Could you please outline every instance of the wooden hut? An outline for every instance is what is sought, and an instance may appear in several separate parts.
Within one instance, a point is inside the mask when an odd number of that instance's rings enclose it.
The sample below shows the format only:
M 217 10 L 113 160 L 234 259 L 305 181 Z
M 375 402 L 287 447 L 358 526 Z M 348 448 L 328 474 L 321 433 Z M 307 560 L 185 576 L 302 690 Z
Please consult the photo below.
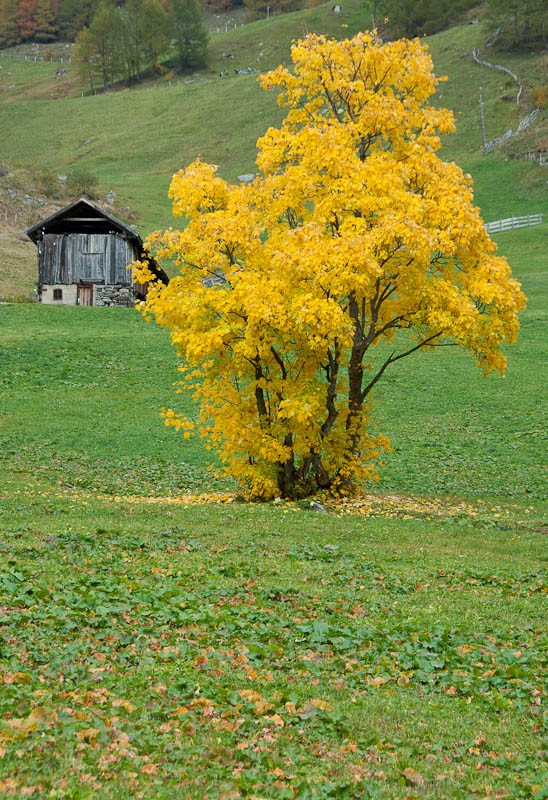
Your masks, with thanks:
M 128 264 L 136 259 L 147 258 L 151 272 L 166 285 L 169 280 L 167 275 L 145 251 L 142 240 L 135 230 L 86 198 L 80 198 L 29 228 L 26 233 L 38 247 L 38 294 L 40 302 L 50 304 L 75 304 L 91 306 L 130 306 L 138 299 L 146 297 L 147 285 L 133 283 Z

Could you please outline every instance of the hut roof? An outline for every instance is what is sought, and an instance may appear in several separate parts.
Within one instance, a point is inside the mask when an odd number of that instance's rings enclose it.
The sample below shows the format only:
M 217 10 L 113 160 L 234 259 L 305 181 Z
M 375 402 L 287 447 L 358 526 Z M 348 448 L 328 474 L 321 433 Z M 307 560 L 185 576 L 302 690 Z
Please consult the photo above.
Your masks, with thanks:
M 35 243 L 45 233 L 68 232 L 115 232 L 124 235 L 128 238 L 141 243 L 141 239 L 136 230 L 86 198 L 78 199 L 27 229 L 26 233 Z

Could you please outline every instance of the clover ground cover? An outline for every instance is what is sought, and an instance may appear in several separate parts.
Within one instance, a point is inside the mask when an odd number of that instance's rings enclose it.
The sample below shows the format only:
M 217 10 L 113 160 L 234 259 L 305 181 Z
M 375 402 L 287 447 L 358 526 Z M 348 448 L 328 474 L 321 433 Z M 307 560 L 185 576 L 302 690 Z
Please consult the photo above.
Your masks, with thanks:
M 2 632 L 0 715 L 0 787 L 2 796 L 127 798 L 134 797 L 281 798 L 365 797 L 392 798 L 542 797 L 545 724 L 541 703 L 546 674 L 545 557 L 535 518 L 509 514 L 503 530 L 480 527 L 471 519 L 393 519 L 336 512 L 318 514 L 295 505 L 151 506 L 138 501 L 80 500 L 77 492 L 60 497 L 34 495 L 3 502 L 0 625 Z

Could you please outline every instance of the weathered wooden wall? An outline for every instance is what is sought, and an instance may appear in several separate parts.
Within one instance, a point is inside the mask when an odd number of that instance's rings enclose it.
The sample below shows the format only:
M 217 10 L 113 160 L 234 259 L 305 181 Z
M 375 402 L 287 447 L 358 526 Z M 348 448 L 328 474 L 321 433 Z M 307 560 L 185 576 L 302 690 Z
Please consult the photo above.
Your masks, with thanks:
M 131 276 L 126 267 L 135 257 L 134 249 L 128 240 L 117 234 L 92 234 L 70 233 L 68 234 L 45 234 L 39 246 L 39 284 L 51 284 L 96 283 L 103 284 L 131 284 Z

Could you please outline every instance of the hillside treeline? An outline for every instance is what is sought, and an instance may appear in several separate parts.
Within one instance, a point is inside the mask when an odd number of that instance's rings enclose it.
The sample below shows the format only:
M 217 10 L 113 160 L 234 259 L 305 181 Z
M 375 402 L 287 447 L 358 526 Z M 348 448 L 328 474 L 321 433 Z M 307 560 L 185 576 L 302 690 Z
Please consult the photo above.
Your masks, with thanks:
M 130 83 L 140 81 L 145 74 L 169 68 L 184 70 L 206 65 L 208 35 L 202 20 L 202 9 L 199 0 L 170 0 L 164 4 L 158 0 L 128 0 L 122 5 L 114 5 L 108 0 L 102 0 L 88 26 L 82 29 L 76 37 L 73 58 L 77 62 L 81 80 L 91 91 L 106 90 L 121 82 Z
M 0 0 L 0 47 L 8 47 L 27 42 L 50 43 L 58 40 L 70 42 L 74 40 L 79 31 L 90 22 L 97 7 L 99 0 Z
M 141 22 L 145 18 L 156 32 L 160 27 L 163 33 L 178 19 L 185 16 L 196 16 L 201 10 L 200 0 L 140 0 L 136 3 L 131 0 L 0 0 L 0 47 L 5 48 L 28 42 L 49 43 L 57 41 L 74 42 L 83 30 L 93 25 L 97 17 L 110 13 L 114 17 L 114 12 L 124 12 L 125 21 L 135 12 Z
M 290 11 L 315 3 L 319 0 L 0 0 L 0 49 L 28 42 L 47 43 L 58 41 L 73 42 L 83 30 L 98 26 L 97 17 L 117 11 L 127 20 L 137 8 L 137 16 L 148 20 L 144 27 L 150 26 L 150 31 L 144 33 L 145 47 L 153 61 L 168 34 L 176 19 L 194 20 L 199 19 L 202 2 L 217 10 L 227 10 L 237 5 L 246 5 L 249 19 Z M 481 8 L 475 0 L 364 0 L 364 18 L 391 36 L 414 36 L 434 33 L 460 21 L 472 9 L 486 20 L 493 46 L 504 49 L 548 48 L 548 3 L 544 0 L 487 0 Z M 203 51 L 203 44 L 190 46 L 188 41 L 183 50 Z M 175 22 L 176 36 L 180 23 Z M 185 37 L 192 39 L 196 32 Z

